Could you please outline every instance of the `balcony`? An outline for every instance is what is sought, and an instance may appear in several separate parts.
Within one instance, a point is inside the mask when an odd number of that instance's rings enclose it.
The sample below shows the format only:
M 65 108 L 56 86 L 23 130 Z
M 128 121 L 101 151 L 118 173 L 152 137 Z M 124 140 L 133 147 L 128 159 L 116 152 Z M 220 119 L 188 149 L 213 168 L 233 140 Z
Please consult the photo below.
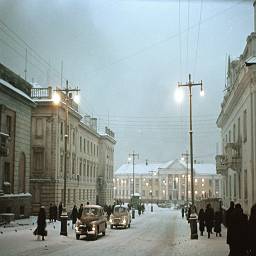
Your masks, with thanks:
M 228 169 L 227 164 L 227 160 L 225 155 L 218 155 L 215 157 L 216 161 L 216 168 L 217 174 L 225 175 Z
M 225 145 L 226 157 L 226 161 L 227 167 L 232 169 L 235 171 L 240 171 L 241 167 L 242 157 L 241 159 L 240 148 L 240 144 L 238 143 L 227 143 L 226 147 Z

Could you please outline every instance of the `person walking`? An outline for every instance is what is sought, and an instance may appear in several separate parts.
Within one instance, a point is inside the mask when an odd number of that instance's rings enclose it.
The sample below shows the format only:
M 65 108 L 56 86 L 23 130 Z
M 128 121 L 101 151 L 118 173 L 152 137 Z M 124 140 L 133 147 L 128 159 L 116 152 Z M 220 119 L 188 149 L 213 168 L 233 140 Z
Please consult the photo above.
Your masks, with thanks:
M 77 206 L 75 204 L 74 206 L 71 213 L 72 225 L 72 230 L 74 226 L 75 225 L 77 220 L 78 214 Z
M 207 204 L 207 205 L 205 213 L 205 223 L 208 235 L 208 240 L 210 237 L 210 235 L 212 232 L 214 217 L 214 211 L 210 204 Z
M 252 256 L 256 256 L 256 204 L 254 204 L 251 208 L 250 216 L 248 226 L 249 246 L 248 244 L 250 254 L 248 255 Z
M 58 209 L 56 204 L 54 204 L 53 207 L 53 216 L 54 222 L 56 222 L 58 214 L 57 215 Z
M 61 217 L 63 209 L 62 202 L 60 202 L 58 208 L 59 214 L 60 215 L 58 216 L 60 221 Z
M 226 211 L 225 218 L 225 223 L 227 230 L 227 235 L 226 242 L 229 246 L 230 251 L 231 251 L 230 242 L 230 228 L 232 221 L 231 216 L 232 218 L 232 214 L 234 210 L 234 202 L 232 201 L 231 200 L 230 205 L 229 209 Z
M 230 232 L 229 242 L 230 248 L 230 256 L 243 256 L 247 255 L 248 245 L 248 220 L 246 215 L 244 214 L 240 204 L 236 204 L 234 209 L 231 215 Z
M 37 227 L 35 231 L 34 230 L 34 235 L 37 235 L 38 236 L 38 240 L 40 239 L 39 236 L 42 236 L 42 240 L 45 240 L 44 237 L 47 236 L 47 232 L 45 228 L 46 228 L 46 212 L 44 206 L 41 206 L 38 214 L 37 223 Z
M 83 204 L 80 204 L 79 211 L 78 209 L 78 214 L 77 218 L 80 219 L 82 215 L 83 209 Z
M 53 222 L 54 216 L 54 211 L 52 203 L 50 203 L 49 212 L 49 221 L 52 222 Z
M 199 225 L 200 235 L 203 236 L 203 234 L 205 227 L 205 213 L 203 209 L 201 208 L 198 215 L 198 219 Z
M 219 234 L 219 237 L 221 237 L 221 228 L 222 218 L 222 214 L 220 210 L 219 210 L 215 212 L 214 219 L 214 231 L 216 234 L 216 238 Z

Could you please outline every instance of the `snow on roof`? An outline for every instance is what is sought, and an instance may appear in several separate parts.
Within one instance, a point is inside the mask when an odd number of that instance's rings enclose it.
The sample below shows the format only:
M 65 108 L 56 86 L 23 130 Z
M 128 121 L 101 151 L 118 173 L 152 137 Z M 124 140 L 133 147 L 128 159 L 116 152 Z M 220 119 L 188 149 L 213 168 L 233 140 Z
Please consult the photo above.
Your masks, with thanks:
M 15 87 L 6 81 L 2 79 L 0 79 L 0 83 L 6 87 L 10 89 L 23 97 L 27 99 L 31 102 L 35 103 L 28 95 L 19 89 Z
M 158 168 L 162 168 L 163 164 L 161 163 L 157 163 L 147 164 L 147 165 L 144 163 L 134 164 L 134 173 L 139 174 L 150 174 L 153 172 L 157 172 L 158 170 Z M 133 172 L 133 166 L 130 162 L 130 164 L 124 164 L 114 173 L 117 175 L 121 175 L 132 174 Z
M 151 172 L 156 172 L 162 169 L 166 169 L 167 171 L 168 167 L 176 166 L 174 165 L 177 164 L 177 161 L 184 167 L 184 171 L 186 171 L 186 165 L 183 161 L 179 160 L 174 160 L 163 163 L 154 163 L 146 165 L 145 163 L 139 163 L 134 165 L 134 173 L 138 175 L 150 175 L 153 173 Z M 193 167 L 195 171 L 196 174 L 201 175 L 216 175 L 216 164 L 203 163 L 201 164 L 194 164 Z M 130 162 L 130 164 L 123 164 L 115 173 L 115 175 L 123 175 L 132 174 L 133 172 L 133 166 Z M 189 164 L 189 168 L 190 170 L 190 166 Z M 179 169 L 180 171 L 180 166 Z

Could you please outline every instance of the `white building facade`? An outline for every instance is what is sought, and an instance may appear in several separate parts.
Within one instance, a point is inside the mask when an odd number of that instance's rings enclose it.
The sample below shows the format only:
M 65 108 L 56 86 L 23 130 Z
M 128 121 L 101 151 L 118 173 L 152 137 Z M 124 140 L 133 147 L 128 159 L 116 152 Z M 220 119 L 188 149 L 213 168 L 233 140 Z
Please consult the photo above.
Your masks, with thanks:
M 190 171 L 185 162 L 177 159 L 178 160 L 170 161 L 165 163 L 145 164 L 134 164 L 134 175 L 135 179 L 134 188 L 134 192 L 140 196 L 142 201 L 147 202 L 164 202 L 168 201 L 176 203 L 184 203 L 191 200 L 191 192 Z M 203 198 L 215 198 L 220 196 L 222 192 L 222 188 L 221 175 L 216 175 L 216 166 L 213 164 L 194 164 L 194 172 L 195 176 L 194 181 L 195 186 L 194 187 L 195 199 L 199 200 Z M 133 164 L 124 164 L 114 173 L 114 199 L 128 202 L 133 194 Z
M 256 175 L 255 171 L 256 151 L 256 78 L 255 74 L 256 68 L 255 62 L 256 50 L 256 33 L 254 32 L 248 36 L 245 48 L 243 52 L 238 59 L 228 62 L 227 83 L 227 87 L 225 91 L 225 95 L 221 106 L 221 110 L 217 122 L 218 127 L 221 129 L 221 141 L 222 145 L 220 154 L 216 156 L 216 163 L 217 173 L 223 174 L 223 199 L 224 205 L 227 209 L 231 200 L 241 204 L 245 212 L 249 213 L 251 206 L 255 203 L 256 195 Z M 256 15 L 255 17 L 255 28 L 256 26 Z

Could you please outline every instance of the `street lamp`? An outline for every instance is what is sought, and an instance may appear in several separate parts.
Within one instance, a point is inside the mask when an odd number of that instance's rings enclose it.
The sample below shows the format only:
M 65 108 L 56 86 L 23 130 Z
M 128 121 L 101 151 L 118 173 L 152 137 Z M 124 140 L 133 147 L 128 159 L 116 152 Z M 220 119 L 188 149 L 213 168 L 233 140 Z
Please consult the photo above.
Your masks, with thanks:
M 131 201 L 132 207 L 132 217 L 134 220 L 135 216 L 135 211 L 134 206 L 135 194 L 134 196 L 135 190 L 135 174 L 134 170 L 135 160 L 136 155 L 139 159 L 139 154 L 135 154 L 134 150 L 132 154 L 129 154 L 129 160 L 132 156 L 133 164 L 133 188 Z
M 60 219 L 61 217 L 61 228 L 60 235 L 68 236 L 67 235 L 67 221 L 68 217 L 67 212 L 66 196 L 67 176 L 67 156 L 68 136 L 68 116 L 69 108 L 71 104 L 72 101 L 78 102 L 77 99 L 79 98 L 75 97 L 73 98 L 72 92 L 76 92 L 77 94 L 80 90 L 78 88 L 74 88 L 74 89 L 70 88 L 68 84 L 68 81 L 66 81 L 66 87 L 63 89 L 56 89 L 52 99 L 55 105 L 56 105 L 60 104 L 61 100 L 61 94 L 64 94 L 65 112 L 65 125 L 64 146 L 64 178 L 63 199 L 63 209 Z
M 178 88 L 183 87 L 188 87 L 189 89 L 189 104 L 190 128 L 189 132 L 190 138 L 190 158 L 191 178 L 191 198 L 192 202 L 190 219 L 191 231 L 191 239 L 198 239 L 197 229 L 197 225 L 196 220 L 197 222 L 197 217 L 195 212 L 194 197 L 194 189 L 193 160 L 193 141 L 192 122 L 192 87 L 195 86 L 199 86 L 201 87 L 201 91 L 200 95 L 203 96 L 204 94 L 203 90 L 203 86 L 202 81 L 199 83 L 193 83 L 191 80 L 191 74 L 189 74 L 189 82 L 186 84 L 178 84 Z

